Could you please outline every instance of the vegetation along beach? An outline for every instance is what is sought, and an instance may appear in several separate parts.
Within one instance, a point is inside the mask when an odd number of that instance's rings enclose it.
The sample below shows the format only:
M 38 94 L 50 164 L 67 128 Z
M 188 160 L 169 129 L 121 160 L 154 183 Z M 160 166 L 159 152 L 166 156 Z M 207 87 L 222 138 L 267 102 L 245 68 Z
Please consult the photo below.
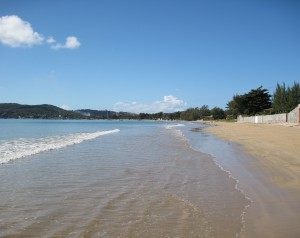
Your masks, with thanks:
M 245 1 L 227 0 L 158 0 L 70 1 L 0 0 L 0 238 L 187 238 L 300 238 L 300 13 L 300 1 L 286 0 Z

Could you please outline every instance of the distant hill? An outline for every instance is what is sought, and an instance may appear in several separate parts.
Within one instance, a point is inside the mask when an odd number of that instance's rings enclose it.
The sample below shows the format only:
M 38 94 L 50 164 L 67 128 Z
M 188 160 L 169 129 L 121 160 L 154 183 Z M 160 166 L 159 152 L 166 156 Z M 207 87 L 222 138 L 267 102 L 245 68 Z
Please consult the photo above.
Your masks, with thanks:
M 137 119 L 138 115 L 133 113 L 123 112 L 119 112 L 104 110 L 99 110 L 83 109 L 72 111 L 65 110 L 61 108 L 51 105 L 46 104 L 38 105 L 25 105 L 14 103 L 0 103 L 0 118 L 22 118 L 45 119 Z
M 68 111 L 55 106 L 46 104 L 38 105 L 24 105 L 13 103 L 0 103 L 0 118 L 23 118 L 46 119 L 82 119 L 86 118 L 86 117 L 78 113 L 72 111 Z

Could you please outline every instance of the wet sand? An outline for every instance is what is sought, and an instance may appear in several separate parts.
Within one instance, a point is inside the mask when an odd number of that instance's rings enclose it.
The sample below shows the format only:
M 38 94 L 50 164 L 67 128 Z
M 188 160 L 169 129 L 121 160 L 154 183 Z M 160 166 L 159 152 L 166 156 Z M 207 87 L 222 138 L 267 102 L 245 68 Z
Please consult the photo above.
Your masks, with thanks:
M 300 189 L 300 126 L 275 125 L 267 124 L 230 123 L 218 123 L 216 127 L 211 127 L 207 128 L 207 131 L 216 135 L 223 139 L 238 143 L 244 147 L 246 151 L 255 156 L 261 164 L 261 168 L 271 175 L 273 181 L 280 186 L 292 188 L 296 189 Z
M 243 150 L 253 156 L 253 161 L 244 163 L 245 169 L 248 176 L 240 175 L 241 182 L 240 186 L 251 199 L 253 202 L 247 211 L 245 216 L 246 224 L 244 231 L 241 236 L 244 237 L 300 237 L 300 229 L 299 225 L 300 215 L 300 126 L 296 125 L 281 125 L 259 124 L 237 123 L 216 123 L 216 126 L 206 128 L 206 131 L 228 142 L 233 142 L 242 147 Z

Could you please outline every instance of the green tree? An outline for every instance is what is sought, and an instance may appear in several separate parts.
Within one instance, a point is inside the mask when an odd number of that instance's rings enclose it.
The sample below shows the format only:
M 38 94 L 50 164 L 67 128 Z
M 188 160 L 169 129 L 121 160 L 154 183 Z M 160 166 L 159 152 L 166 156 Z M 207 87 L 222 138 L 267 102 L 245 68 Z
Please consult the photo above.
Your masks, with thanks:
M 287 110 L 286 106 L 287 104 L 287 92 L 285 84 L 283 82 L 283 85 L 279 85 L 277 82 L 277 85 L 276 90 L 273 95 L 272 109 L 277 113 L 286 112 Z
M 266 109 L 272 108 L 271 107 L 271 96 L 268 91 L 267 89 L 263 89 L 262 86 L 256 89 L 253 89 L 248 93 L 244 95 L 246 103 L 246 109 L 244 113 L 248 114 L 249 115 L 254 115 L 263 111 Z
M 227 115 L 229 115 L 235 117 L 240 114 L 253 115 L 254 115 L 263 111 L 271 107 L 271 99 L 270 101 L 271 96 L 268 91 L 267 89 L 262 88 L 262 86 L 256 89 L 253 89 L 247 93 L 242 95 L 234 95 L 232 100 L 227 103 Z
M 202 107 L 198 109 L 199 113 L 199 119 L 204 119 L 204 118 L 209 116 L 211 115 L 211 111 L 209 109 L 208 105 L 203 105 Z
M 234 95 L 232 100 L 228 102 L 226 108 L 227 108 L 226 112 L 227 116 L 232 117 L 236 117 L 241 114 L 244 114 L 245 110 L 246 112 L 247 105 L 246 100 L 244 95 Z
M 213 107 L 215 108 L 211 109 L 211 113 L 213 117 L 213 119 L 224 119 L 225 117 L 225 111 L 222 109 L 218 107 Z
M 289 89 L 288 93 L 288 97 L 287 102 L 288 100 L 288 104 L 287 108 L 289 112 L 290 111 L 294 109 L 299 103 L 300 105 L 300 84 L 295 82 L 294 81 L 294 85 Z
M 181 113 L 179 110 L 178 112 L 168 113 L 164 113 L 163 115 L 163 119 L 168 120 L 178 120 L 180 119 L 180 115 Z
M 201 108 L 195 107 L 197 108 L 190 108 L 185 111 L 181 112 L 180 117 L 180 119 L 184 120 L 191 121 L 202 119 L 211 115 L 211 111 L 209 109 L 207 105 L 203 105 Z
M 289 112 L 295 108 L 300 102 L 300 87 L 299 83 L 294 82 L 294 85 L 291 87 L 286 87 L 285 82 L 281 85 L 277 84 L 276 90 L 273 95 L 273 99 L 272 106 L 273 111 L 277 113 L 281 113 L 285 112 L 285 113 Z
M 138 119 L 142 120 L 146 119 L 150 119 L 150 114 L 146 113 L 141 113 L 138 115 Z
M 180 117 L 181 120 L 185 120 L 190 121 L 198 120 L 200 118 L 199 109 L 197 108 L 190 108 L 185 111 L 181 112 Z

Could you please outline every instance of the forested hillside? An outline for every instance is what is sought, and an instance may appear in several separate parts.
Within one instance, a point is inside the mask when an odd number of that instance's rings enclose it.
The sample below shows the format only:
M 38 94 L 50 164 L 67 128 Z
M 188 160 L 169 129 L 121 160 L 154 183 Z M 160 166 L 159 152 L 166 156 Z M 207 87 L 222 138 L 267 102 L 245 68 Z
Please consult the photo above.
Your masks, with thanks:
M 31 118 L 38 119 L 36 118 L 45 119 L 80 119 L 85 118 L 84 116 L 78 113 L 70 111 L 65 110 L 55 106 L 46 104 L 40 105 L 24 105 L 13 103 L 4 103 L 0 104 L 0 118 Z

